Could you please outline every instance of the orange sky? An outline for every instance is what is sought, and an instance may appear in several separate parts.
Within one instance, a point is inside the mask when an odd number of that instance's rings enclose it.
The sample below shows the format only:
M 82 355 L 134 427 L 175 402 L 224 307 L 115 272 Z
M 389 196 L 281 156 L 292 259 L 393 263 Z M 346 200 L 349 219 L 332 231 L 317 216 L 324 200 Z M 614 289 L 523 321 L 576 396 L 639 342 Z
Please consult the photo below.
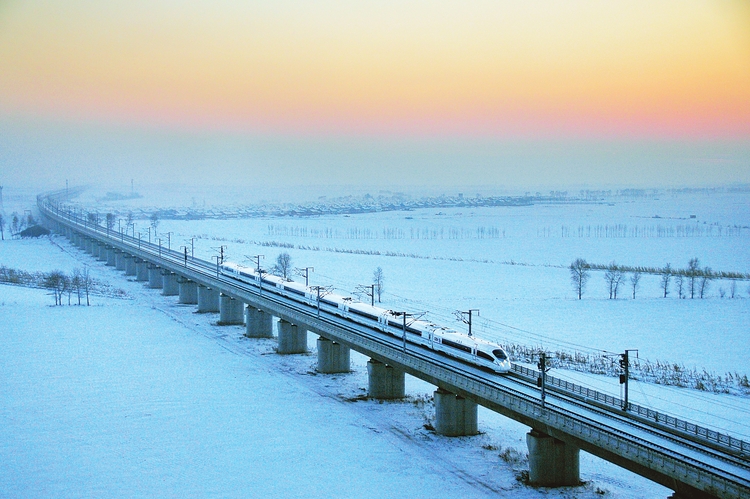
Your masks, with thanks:
M 197 2 L 139 1 L 122 2 L 10 0 L 0 4 L 0 109 L 7 115 L 194 129 L 250 131 L 259 133 L 517 137 L 581 137 L 750 138 L 750 1 L 673 1 L 450 1 Z

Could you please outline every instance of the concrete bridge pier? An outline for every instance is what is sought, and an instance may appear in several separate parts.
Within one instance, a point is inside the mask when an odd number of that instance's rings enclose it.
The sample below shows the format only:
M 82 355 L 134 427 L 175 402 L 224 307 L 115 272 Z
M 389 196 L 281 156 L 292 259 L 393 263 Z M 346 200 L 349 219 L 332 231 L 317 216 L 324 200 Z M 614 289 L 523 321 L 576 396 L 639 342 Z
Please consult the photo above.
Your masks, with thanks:
M 94 241 L 88 238 L 84 238 L 84 248 L 85 252 L 94 256 Z M 95 256 L 96 257 L 98 257 L 98 245 L 97 248 L 97 252 Z
M 529 484 L 539 486 L 551 487 L 564 486 L 576 486 L 580 484 L 579 461 L 579 449 L 562 441 L 556 439 L 542 432 L 532 429 L 526 436 L 527 445 L 529 452 Z
M 246 309 L 246 318 L 245 322 L 246 326 L 246 331 L 245 336 L 252 338 L 273 338 L 273 316 L 263 311 L 252 306 L 248 305 Z
M 115 266 L 116 270 L 122 271 L 126 271 L 126 260 L 127 254 L 120 250 L 115 250 Z
M 240 325 L 244 324 L 244 303 L 240 300 L 235 299 L 221 292 L 219 302 L 219 308 L 220 318 L 218 324 L 221 325 Z
M 93 243 L 98 245 L 98 253 L 97 253 L 99 262 L 100 261 L 107 262 L 108 264 L 108 251 L 107 247 L 103 244 Z
M 150 280 L 149 279 L 148 266 L 148 262 L 139 258 L 134 258 L 136 270 L 136 281 L 142 282 Z
M 163 288 L 163 278 L 161 272 L 161 268 L 156 265 L 148 264 L 148 283 L 149 288 L 154 289 L 159 289 Z
M 468 436 L 478 434 L 477 413 L 477 404 L 474 402 L 442 389 L 438 388 L 434 393 L 434 402 L 436 415 L 435 422 L 435 429 L 437 433 L 446 436 Z
M 116 256 L 117 250 L 114 248 L 107 248 L 106 253 L 106 265 L 109 266 L 115 266 L 116 264 Z
M 280 318 L 278 325 L 278 342 L 277 353 L 282 354 L 295 354 L 307 352 L 307 330 L 302 326 L 295 325 Z
M 179 295 L 179 289 L 178 278 L 177 274 L 165 270 L 162 274 L 163 278 L 162 295 L 167 296 L 175 296 Z
M 178 303 L 185 304 L 197 304 L 198 300 L 197 297 L 197 283 L 188 279 L 184 278 L 178 278 L 179 296 Z
M 377 399 L 399 399 L 405 397 L 405 373 L 389 365 L 380 362 L 374 359 L 370 359 L 367 364 L 368 372 L 368 396 Z
M 219 296 L 219 292 L 216 290 L 205 286 L 199 285 L 197 291 L 197 313 L 211 313 L 220 312 Z
M 334 373 L 345 373 L 350 371 L 350 349 L 323 336 L 319 336 L 317 343 L 318 358 L 317 371 L 321 373 L 331 374 Z
M 125 266 L 125 276 L 136 276 L 136 264 L 134 256 L 128 254 L 124 254 Z

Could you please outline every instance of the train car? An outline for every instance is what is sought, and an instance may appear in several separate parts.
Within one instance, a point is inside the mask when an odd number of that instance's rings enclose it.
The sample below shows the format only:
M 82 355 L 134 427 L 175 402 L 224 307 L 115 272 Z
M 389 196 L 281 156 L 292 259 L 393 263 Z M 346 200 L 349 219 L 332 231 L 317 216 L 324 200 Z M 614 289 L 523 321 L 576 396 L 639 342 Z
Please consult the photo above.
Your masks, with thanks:
M 263 272 L 258 273 L 256 269 L 231 262 L 220 264 L 220 271 L 222 275 L 241 281 L 257 289 L 278 294 L 294 301 L 310 306 L 320 307 L 343 318 L 371 327 L 375 327 L 385 333 L 401 338 L 404 334 L 404 324 L 394 312 L 378 307 L 355 301 L 351 298 L 332 293 L 326 294 L 318 298 L 318 294 L 302 284 Z M 416 320 L 406 326 L 406 341 L 499 373 L 508 373 L 511 369 L 511 364 L 506 352 L 500 345 L 421 320 Z

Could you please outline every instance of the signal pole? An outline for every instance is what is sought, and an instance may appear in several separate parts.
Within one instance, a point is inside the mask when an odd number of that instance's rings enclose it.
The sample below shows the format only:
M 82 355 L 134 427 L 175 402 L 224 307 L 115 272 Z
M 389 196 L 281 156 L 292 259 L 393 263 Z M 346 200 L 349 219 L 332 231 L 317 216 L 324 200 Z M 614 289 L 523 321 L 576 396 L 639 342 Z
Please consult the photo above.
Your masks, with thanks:
M 620 384 L 624 385 L 624 393 L 622 409 L 624 411 L 628 411 L 629 401 L 629 352 L 636 352 L 636 359 L 638 350 L 636 348 L 635 350 L 631 349 L 632 350 L 627 350 L 622 354 L 620 354 L 619 364 L 622 372 L 619 377 Z
M 546 394 L 546 374 L 551 368 L 547 366 L 547 358 L 546 353 L 542 351 L 543 352 L 539 352 L 539 360 L 537 366 L 540 372 L 540 376 L 538 379 L 538 385 L 541 389 L 541 404 L 543 408 L 545 404 Z

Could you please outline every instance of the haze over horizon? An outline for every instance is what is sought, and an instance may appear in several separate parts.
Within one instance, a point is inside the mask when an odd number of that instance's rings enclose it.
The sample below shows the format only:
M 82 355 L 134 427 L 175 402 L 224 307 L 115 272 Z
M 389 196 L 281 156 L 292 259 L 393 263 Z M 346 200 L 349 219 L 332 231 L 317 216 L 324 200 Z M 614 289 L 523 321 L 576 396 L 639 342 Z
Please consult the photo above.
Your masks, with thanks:
M 742 1 L 669 0 L 601 3 L 588 0 L 538 4 L 511 1 L 429 2 L 273 2 L 109 2 L 13 0 L 0 4 L 0 184 L 30 184 L 48 187 L 87 183 L 121 185 L 174 182 L 187 185 L 242 185 L 272 188 L 334 185 L 443 188 L 467 185 L 515 190 L 543 186 L 699 186 L 750 182 L 750 4 Z

